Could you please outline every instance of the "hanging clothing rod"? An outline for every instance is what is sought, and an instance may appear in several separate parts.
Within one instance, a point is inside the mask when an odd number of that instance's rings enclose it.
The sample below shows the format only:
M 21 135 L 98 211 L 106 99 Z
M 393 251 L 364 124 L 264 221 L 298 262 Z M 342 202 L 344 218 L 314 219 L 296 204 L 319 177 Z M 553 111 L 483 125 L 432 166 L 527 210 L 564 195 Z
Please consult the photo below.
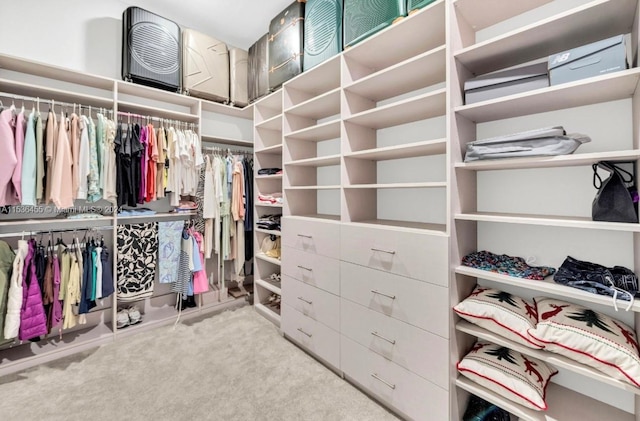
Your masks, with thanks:
M 198 123 L 190 122 L 186 122 L 178 120 L 171 119 L 153 116 L 143 115 L 122 111 L 118 111 L 117 114 L 119 115 L 151 121 L 156 121 L 162 124 L 167 123 L 177 125 L 181 125 L 194 128 L 198 126 Z
M 87 227 L 83 228 L 48 230 L 26 231 L 4 233 L 0 233 L 0 238 L 14 237 L 27 236 L 36 236 L 40 234 L 55 234 L 73 232 L 82 232 L 84 231 L 88 232 L 92 231 L 109 230 L 113 230 L 113 225 L 104 225 L 106 226 Z
M 243 150 L 227 148 L 217 147 L 205 147 L 201 149 L 205 152 L 214 152 L 230 153 L 240 155 L 251 155 L 254 153 L 250 150 Z
M 97 107 L 89 105 L 85 105 L 80 103 L 71 103 L 49 99 L 44 98 L 21 95 L 14 94 L 5 92 L 0 92 L 0 97 L 4 97 L 9 98 L 13 100 L 21 100 L 24 104 L 24 101 L 34 102 L 38 104 L 42 102 L 43 103 L 48 104 L 52 107 L 59 106 L 71 108 L 79 107 L 79 109 L 85 108 L 83 109 L 102 111 L 104 114 L 109 113 L 113 116 L 113 110 L 108 108 L 102 107 Z

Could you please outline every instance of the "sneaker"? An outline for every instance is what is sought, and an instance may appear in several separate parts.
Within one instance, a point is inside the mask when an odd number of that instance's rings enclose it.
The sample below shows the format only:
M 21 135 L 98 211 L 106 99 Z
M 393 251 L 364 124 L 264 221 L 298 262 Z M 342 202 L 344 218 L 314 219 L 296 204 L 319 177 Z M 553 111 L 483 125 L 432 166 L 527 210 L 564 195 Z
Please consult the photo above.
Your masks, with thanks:
M 123 309 L 117 312 L 117 328 L 119 329 L 124 328 L 130 325 L 131 324 L 130 322 L 129 313 L 127 309 Z
M 137 306 L 133 306 L 128 309 L 129 326 L 130 325 L 134 325 L 138 323 L 142 322 L 142 316 Z

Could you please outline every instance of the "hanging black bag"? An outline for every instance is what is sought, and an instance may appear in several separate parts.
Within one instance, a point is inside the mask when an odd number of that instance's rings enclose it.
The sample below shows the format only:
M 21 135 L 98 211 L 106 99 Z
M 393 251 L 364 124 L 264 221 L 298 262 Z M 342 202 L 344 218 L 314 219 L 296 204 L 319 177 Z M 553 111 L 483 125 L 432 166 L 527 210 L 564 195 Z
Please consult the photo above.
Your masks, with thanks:
M 593 178 L 593 185 L 598 191 L 593 201 L 592 208 L 592 221 L 598 221 L 615 222 L 634 223 L 638 223 L 637 206 L 634 202 L 634 196 L 638 197 L 635 191 L 635 181 L 633 176 L 630 172 L 623 169 L 612 162 L 601 161 L 592 165 L 594 173 Z M 609 177 L 603 181 L 597 171 L 598 167 L 611 173 Z

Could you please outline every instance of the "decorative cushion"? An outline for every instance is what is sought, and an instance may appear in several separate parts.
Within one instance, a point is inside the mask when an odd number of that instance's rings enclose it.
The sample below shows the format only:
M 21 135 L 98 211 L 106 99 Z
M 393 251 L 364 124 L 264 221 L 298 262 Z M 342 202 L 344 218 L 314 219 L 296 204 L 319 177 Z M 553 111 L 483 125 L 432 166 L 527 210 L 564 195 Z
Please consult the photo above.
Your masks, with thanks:
M 558 372 L 538 359 L 526 356 L 518 352 L 502 346 L 479 340 L 470 351 L 457 365 L 458 371 L 464 376 L 506 398 L 523 406 L 536 410 L 546 410 L 546 389 L 550 378 Z
M 634 330 L 623 323 L 603 314 L 575 304 L 549 298 L 540 297 L 536 299 L 539 315 L 539 322 L 536 328 L 529 331 L 532 337 L 545 345 L 545 350 L 557 353 L 595 368 L 612 377 L 640 388 L 640 361 L 638 343 Z
M 521 298 L 499 290 L 477 286 L 471 295 L 454 307 L 454 311 L 461 317 L 468 321 L 520 344 L 540 350 L 543 346 L 533 340 L 527 332 L 531 329 L 535 329 L 538 318 L 535 303 L 530 303 Z

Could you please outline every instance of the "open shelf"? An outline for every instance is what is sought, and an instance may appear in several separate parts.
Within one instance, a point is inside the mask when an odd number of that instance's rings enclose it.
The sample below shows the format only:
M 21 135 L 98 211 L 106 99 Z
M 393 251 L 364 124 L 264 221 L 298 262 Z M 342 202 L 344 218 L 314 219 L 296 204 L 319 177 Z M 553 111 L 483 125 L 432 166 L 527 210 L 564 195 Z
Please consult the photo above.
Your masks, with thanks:
M 482 74 L 526 62 L 627 32 L 631 30 L 636 10 L 636 0 L 595 0 L 575 8 L 488 40 L 454 52 L 454 56 L 462 65 L 475 74 Z
M 340 189 L 340 185 L 314 185 L 312 186 L 295 186 L 287 187 L 284 189 L 288 191 L 303 190 L 336 190 Z
M 202 99 L 202 110 L 219 114 L 247 119 L 252 119 L 253 115 L 253 105 L 251 104 L 244 107 L 237 107 L 212 101 Z
M 446 153 L 447 142 L 445 138 L 433 140 L 423 141 L 394 146 L 362 150 L 348 154 L 345 154 L 345 158 L 379 161 L 391 160 L 433 155 L 437 155 Z
M 455 113 L 477 123 L 485 122 L 538 113 L 552 111 L 628 98 L 634 94 L 640 77 L 640 68 L 635 68 L 627 70 L 540 89 L 457 107 L 454 109 Z
M 260 279 L 258 279 L 254 282 L 258 285 L 270 291 L 279 295 L 281 295 L 281 289 L 280 285 L 272 282 Z
M 230 145 L 235 146 L 239 146 L 251 148 L 254 147 L 254 142 L 250 140 L 237 139 L 224 137 L 208 134 L 202 134 L 201 139 L 203 143 L 214 143 Z
M 276 312 L 265 305 L 260 303 L 256 303 L 254 306 L 256 311 L 258 312 L 273 323 L 279 326 L 281 317 Z
M 310 69 L 305 71 L 299 75 L 288 81 L 284 85 L 285 89 L 291 88 L 308 93 L 313 96 L 323 94 L 340 86 L 340 55 L 337 55 Z
M 424 52 L 445 44 L 445 0 L 438 0 L 412 15 L 372 36 L 366 40 L 348 49 L 343 53 L 345 58 L 351 59 L 367 67 L 381 69 L 397 63 L 410 57 L 416 56 Z
M 554 0 L 522 0 L 505 2 L 501 0 L 486 0 L 482 1 L 474 0 L 454 0 L 453 5 L 455 9 L 475 31 L 478 31 L 548 3 Z
M 393 189 L 416 188 L 445 188 L 448 184 L 445 182 L 408 182 L 406 183 L 396 183 L 374 184 L 354 184 L 343 187 L 346 189 Z
M 271 146 L 261 149 L 253 151 L 256 153 L 273 154 L 277 155 L 282 153 L 282 144 L 279 144 Z
M 113 99 L 91 95 L 76 93 L 66 90 L 57 89 L 4 79 L 0 79 L 0 85 L 3 92 L 11 93 L 15 95 L 28 96 L 36 98 L 41 98 L 43 105 L 51 99 L 64 102 L 73 103 L 95 107 L 103 107 L 111 110 L 114 104 Z
M 270 230 L 259 228 L 257 228 L 253 229 L 257 232 L 273 235 L 277 235 L 279 236 L 281 235 L 281 231 L 275 230 Z
M 197 104 L 199 99 L 169 91 L 143 85 L 124 81 L 117 81 L 118 88 L 118 92 L 124 94 L 140 97 L 148 99 L 176 104 L 189 107 Z
M 462 320 L 456 324 L 456 330 L 470 335 L 508 348 L 521 353 L 541 360 L 552 366 L 576 373 L 636 394 L 640 394 L 640 389 L 629 384 L 613 378 L 610 376 L 588 366 L 575 361 L 561 355 L 542 350 L 533 349 L 509 340 L 503 337 L 464 320 Z
M 200 119 L 198 115 L 174 111 L 130 102 L 122 101 L 118 101 L 118 111 L 152 116 L 188 122 L 196 122 Z
M 278 259 L 267 256 L 263 253 L 258 253 L 254 256 L 257 258 L 264 261 L 280 266 L 281 265 L 281 261 Z
M 341 218 L 340 215 L 326 214 L 302 214 L 298 215 L 292 215 L 288 217 L 299 218 L 309 218 L 312 220 L 317 220 L 317 219 L 325 221 L 329 221 L 340 222 Z
M 79 229 L 94 227 L 107 227 L 113 225 L 113 216 L 105 216 L 95 219 L 82 219 L 52 218 L 8 220 L 4 220 L 0 221 L 0 234 L 10 234 L 15 233 L 17 237 L 23 232 L 64 229 L 71 229 L 75 227 L 79 227 Z
M 256 128 L 259 129 L 278 130 L 282 130 L 282 114 L 278 114 L 255 125 Z
M 397 102 L 355 114 L 345 120 L 347 122 L 375 129 L 382 129 L 429 118 L 444 115 L 446 111 L 446 89 L 440 89 L 435 91 Z
M 597 221 L 592 221 L 590 217 L 575 217 L 519 214 L 478 212 L 472 213 L 463 213 L 454 215 L 456 220 L 491 222 L 514 224 L 549 226 L 589 229 L 617 231 L 632 232 L 640 232 L 640 224 L 636 223 L 603 222 Z
M 261 203 L 257 201 L 253 204 L 256 206 L 266 207 L 275 208 L 282 208 L 283 206 L 283 204 L 279 204 Z
M 275 180 L 278 179 L 282 179 L 282 174 L 275 174 L 273 175 L 257 175 L 253 178 L 258 179 L 264 180 L 267 179 L 271 179 Z
M 285 110 L 285 113 L 307 118 L 318 120 L 340 113 L 340 87 L 310 99 Z
M 375 219 L 369 219 L 371 220 L 353 221 L 345 224 L 359 226 L 374 226 L 378 227 L 383 226 L 387 226 L 397 228 L 402 228 L 410 232 L 416 232 L 438 235 L 446 235 L 446 225 L 444 224 L 425 223 L 421 222 Z
M 546 396 L 548 410 L 544 412 L 526 408 L 500 396 L 494 392 L 460 375 L 455 382 L 457 386 L 502 408 L 524 421 L 579 421 L 599 419 L 622 421 L 634 421 L 635 417 L 631 414 L 551 382 L 547 387 Z
M 287 162 L 286 161 L 285 165 L 290 166 L 318 167 L 331 166 L 340 164 L 340 159 L 341 155 L 337 155 L 333 155 L 313 158 L 311 158 Z
M 520 169 L 561 167 L 584 166 L 591 165 L 601 161 L 623 161 L 636 160 L 640 159 L 640 150 L 627 150 L 625 151 L 599 152 L 591 153 L 554 156 L 549 156 L 518 158 L 498 159 L 474 161 L 467 163 L 456 163 L 454 167 L 468 170 L 476 171 L 493 170 Z
M 545 293 L 577 300 L 588 303 L 592 303 L 609 307 L 613 307 L 612 297 L 604 296 L 587 292 L 579 289 L 566 286 L 554 282 L 552 277 L 548 277 L 541 281 L 519 278 L 464 266 L 458 266 L 455 270 L 456 274 L 485 279 L 494 282 L 511 286 L 523 288 L 545 294 Z M 636 300 L 631 308 L 631 311 L 640 312 L 640 303 Z M 617 306 L 626 308 L 627 302 L 619 300 Z
M 328 140 L 340 137 L 340 121 L 338 118 L 337 120 L 331 121 L 295 131 L 285 135 L 286 139 L 292 139 L 310 141 L 318 141 Z
M 197 211 L 184 211 L 182 212 L 175 212 L 157 213 L 152 215 L 118 216 L 117 219 L 118 225 L 123 225 L 142 222 L 147 221 L 167 221 L 188 219 L 192 217 L 197 215 Z
M 344 89 L 374 101 L 379 101 L 445 81 L 446 65 L 446 47 L 443 45 L 414 57 L 365 77 L 353 83 L 344 87 Z

